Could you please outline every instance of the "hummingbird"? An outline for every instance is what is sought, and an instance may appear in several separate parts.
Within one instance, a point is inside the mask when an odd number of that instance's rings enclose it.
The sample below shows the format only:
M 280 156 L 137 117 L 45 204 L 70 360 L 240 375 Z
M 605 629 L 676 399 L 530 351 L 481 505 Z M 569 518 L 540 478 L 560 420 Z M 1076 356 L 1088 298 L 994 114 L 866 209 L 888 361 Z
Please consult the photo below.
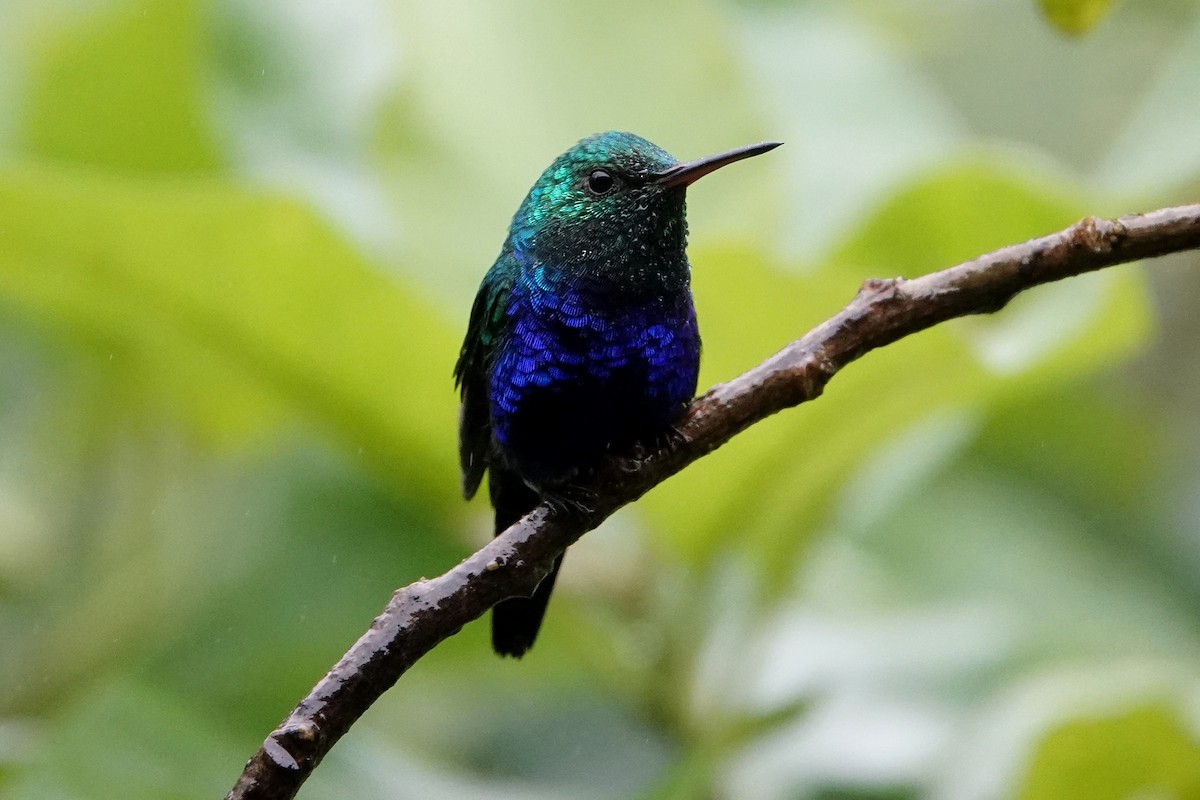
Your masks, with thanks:
M 479 286 L 453 376 L 460 393 L 459 450 L 463 496 L 473 498 L 486 471 L 497 536 L 543 501 L 569 503 L 573 488 L 607 453 L 670 436 L 696 391 L 701 348 L 686 252 L 685 190 L 695 180 L 731 163 L 773 150 L 781 142 L 765 142 L 682 163 L 654 144 L 632 133 L 611 131 L 584 138 L 554 160 L 533 185 L 514 216 L 499 255 Z M 535 642 L 561 562 L 561 555 L 531 596 L 508 597 L 493 608 L 492 647 L 501 656 L 522 657 Z

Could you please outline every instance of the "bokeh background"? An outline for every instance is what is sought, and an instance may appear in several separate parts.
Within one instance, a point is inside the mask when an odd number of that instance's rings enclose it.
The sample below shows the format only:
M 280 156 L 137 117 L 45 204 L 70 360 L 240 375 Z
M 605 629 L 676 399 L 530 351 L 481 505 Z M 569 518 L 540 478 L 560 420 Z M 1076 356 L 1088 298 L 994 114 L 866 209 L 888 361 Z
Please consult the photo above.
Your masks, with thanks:
M 488 538 L 487 507 L 458 498 L 451 370 L 474 291 L 527 187 L 556 153 L 595 130 L 633 129 L 684 159 L 771 137 L 787 147 L 704 180 L 690 194 L 694 283 L 706 346 L 703 385 L 733 377 L 837 310 L 865 278 L 918 274 L 1097 215 L 1155 208 L 1200 197 L 1200 12 L 1192 1 L 1054 2 L 1055 20 L 1035 0 L 579 3 L 356 0 L 5 0 L 0 6 L 0 795 L 21 799 L 221 797 L 263 737 L 362 631 L 396 586 L 444 571 Z M 1108 271 L 1030 292 L 999 314 L 942 326 L 871 355 L 840 374 L 820 401 L 772 418 L 654 491 L 572 548 L 539 646 L 519 664 L 491 656 L 485 623 L 473 624 L 425 658 L 334 748 L 301 798 L 815 798 L 819 800 L 1200 798 L 1200 259 L 1192 255 Z

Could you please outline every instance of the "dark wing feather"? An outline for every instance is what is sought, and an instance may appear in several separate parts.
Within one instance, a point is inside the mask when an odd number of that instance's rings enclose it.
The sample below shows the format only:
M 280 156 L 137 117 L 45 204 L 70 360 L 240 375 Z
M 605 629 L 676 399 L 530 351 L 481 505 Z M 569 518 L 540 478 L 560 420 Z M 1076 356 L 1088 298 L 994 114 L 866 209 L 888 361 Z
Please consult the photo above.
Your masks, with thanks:
M 467 331 L 454 371 L 455 381 L 460 390 L 459 449 L 462 489 L 465 499 L 471 499 L 477 491 L 487 466 L 487 458 L 491 443 L 490 405 L 488 398 L 488 376 L 492 358 L 503 338 L 505 308 L 512 289 L 516 267 L 509 254 L 502 254 L 484 278 L 473 304 Z

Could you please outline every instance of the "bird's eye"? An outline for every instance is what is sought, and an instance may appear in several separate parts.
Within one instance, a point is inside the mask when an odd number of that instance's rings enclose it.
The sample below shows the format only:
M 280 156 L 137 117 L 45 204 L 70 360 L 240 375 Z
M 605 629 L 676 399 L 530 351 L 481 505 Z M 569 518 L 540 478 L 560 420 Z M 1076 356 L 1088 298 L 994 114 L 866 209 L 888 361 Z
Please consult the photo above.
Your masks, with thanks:
M 595 169 L 587 176 L 587 187 L 590 192 L 595 195 L 603 195 L 611 191 L 615 183 L 614 179 L 608 171 L 601 169 Z

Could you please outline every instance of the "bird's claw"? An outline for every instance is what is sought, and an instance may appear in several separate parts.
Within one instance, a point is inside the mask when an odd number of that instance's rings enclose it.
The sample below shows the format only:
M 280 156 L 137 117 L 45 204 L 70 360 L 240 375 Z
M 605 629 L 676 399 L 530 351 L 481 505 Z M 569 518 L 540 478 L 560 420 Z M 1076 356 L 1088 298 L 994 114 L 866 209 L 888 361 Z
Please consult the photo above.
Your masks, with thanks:
M 543 499 L 556 514 L 568 514 L 577 513 L 592 514 L 596 492 L 579 486 L 563 486 L 555 488 L 553 492 L 544 495 Z

